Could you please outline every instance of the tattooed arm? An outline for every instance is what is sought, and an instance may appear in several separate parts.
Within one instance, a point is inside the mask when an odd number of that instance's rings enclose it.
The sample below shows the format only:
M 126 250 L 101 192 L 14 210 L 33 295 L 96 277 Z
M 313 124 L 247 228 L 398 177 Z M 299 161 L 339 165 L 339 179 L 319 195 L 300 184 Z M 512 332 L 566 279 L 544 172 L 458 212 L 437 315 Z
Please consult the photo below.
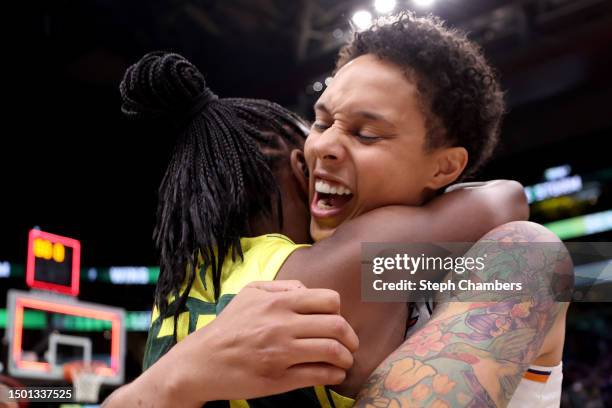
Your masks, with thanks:
M 506 406 L 529 364 L 546 350 L 541 349 L 546 337 L 555 322 L 564 322 L 567 304 L 556 301 L 559 291 L 570 289 L 573 281 L 573 271 L 570 258 L 560 241 L 549 231 L 535 223 L 515 222 L 497 228 L 486 235 L 465 255 L 472 257 L 482 256 L 485 251 L 488 257 L 484 270 L 468 277 L 473 281 L 491 282 L 496 281 L 521 282 L 524 289 L 520 294 L 505 295 L 504 299 L 473 297 L 475 292 L 459 294 L 437 306 L 431 321 L 408 339 L 374 371 L 359 396 L 357 407 L 421 407 Z

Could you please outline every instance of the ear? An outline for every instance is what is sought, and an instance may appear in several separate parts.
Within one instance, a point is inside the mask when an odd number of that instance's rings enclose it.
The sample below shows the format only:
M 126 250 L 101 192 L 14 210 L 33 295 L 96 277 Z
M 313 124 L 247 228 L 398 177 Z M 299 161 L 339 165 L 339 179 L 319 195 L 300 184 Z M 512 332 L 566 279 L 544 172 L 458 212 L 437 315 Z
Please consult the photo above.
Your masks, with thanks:
M 306 197 L 308 197 L 309 188 L 308 181 L 309 175 L 308 168 L 306 164 L 304 154 L 302 150 L 298 149 L 292 149 L 290 156 L 290 162 L 292 171 L 297 181 L 299 186 L 302 190 Z
M 428 187 L 434 190 L 438 190 L 452 183 L 460 176 L 468 162 L 468 153 L 466 149 L 462 147 L 445 147 L 434 153 L 434 164 L 435 162 L 434 172 L 427 186 Z

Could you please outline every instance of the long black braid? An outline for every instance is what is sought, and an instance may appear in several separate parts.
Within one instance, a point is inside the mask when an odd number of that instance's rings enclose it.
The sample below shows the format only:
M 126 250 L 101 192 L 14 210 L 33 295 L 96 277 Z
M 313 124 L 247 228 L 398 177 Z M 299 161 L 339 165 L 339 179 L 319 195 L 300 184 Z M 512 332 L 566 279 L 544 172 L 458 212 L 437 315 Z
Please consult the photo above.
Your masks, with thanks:
M 163 316 L 167 312 L 174 313 L 176 341 L 176 321 L 185 304 L 189 290 L 199 270 L 212 269 L 215 298 L 219 297 L 221 268 L 227 255 L 243 257 L 239 238 L 248 235 L 249 220 L 252 216 L 273 214 L 271 210 L 276 203 L 278 218 L 282 220 L 280 194 L 273 173 L 282 158 L 288 159 L 288 149 L 303 146 L 307 127 L 298 116 L 274 103 L 263 100 L 230 98 L 220 99 L 209 90 L 200 71 L 182 56 L 169 53 L 155 52 L 146 55 L 137 63 L 128 68 L 121 83 L 122 110 L 127 116 L 158 118 L 173 124 L 177 139 L 175 148 L 159 189 L 159 200 L 154 241 L 160 252 L 160 275 L 156 290 L 155 303 Z M 168 310 L 167 299 L 169 295 L 179 296 L 178 302 L 173 302 L 172 310 Z M 181 285 L 186 281 L 188 286 L 183 293 L 179 293 Z M 198 264 L 198 253 L 204 264 Z

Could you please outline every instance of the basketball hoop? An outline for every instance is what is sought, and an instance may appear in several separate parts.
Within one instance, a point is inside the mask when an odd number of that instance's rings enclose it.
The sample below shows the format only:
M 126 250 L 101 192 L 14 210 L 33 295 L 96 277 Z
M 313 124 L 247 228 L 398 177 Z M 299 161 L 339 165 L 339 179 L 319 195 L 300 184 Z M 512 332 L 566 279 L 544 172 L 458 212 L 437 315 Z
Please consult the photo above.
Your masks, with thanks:
M 73 384 L 74 398 L 75 402 L 97 403 L 99 398 L 99 392 L 103 377 L 100 373 L 107 366 L 103 363 L 94 361 L 88 364 L 82 361 L 77 361 L 64 364 L 64 375 L 65 379 Z

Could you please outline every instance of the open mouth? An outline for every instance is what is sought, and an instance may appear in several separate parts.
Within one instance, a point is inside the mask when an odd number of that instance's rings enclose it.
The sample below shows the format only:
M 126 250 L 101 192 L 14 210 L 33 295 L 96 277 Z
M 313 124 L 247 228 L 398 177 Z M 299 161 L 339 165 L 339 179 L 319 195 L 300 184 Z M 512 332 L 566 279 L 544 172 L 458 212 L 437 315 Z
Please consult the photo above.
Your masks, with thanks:
M 353 198 L 353 193 L 345 186 L 325 180 L 317 179 L 315 182 L 315 191 L 311 205 L 311 213 L 316 217 L 328 217 L 333 216 L 341 212 Z

